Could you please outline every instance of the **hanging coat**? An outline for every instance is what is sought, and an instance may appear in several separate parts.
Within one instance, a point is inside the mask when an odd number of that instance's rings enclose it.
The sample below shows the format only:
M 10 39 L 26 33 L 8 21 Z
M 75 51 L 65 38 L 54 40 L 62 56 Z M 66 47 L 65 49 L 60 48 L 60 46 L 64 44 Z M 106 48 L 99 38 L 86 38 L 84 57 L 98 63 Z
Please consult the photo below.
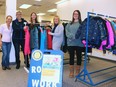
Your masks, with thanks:
M 25 55 L 29 55 L 30 53 L 30 35 L 28 26 L 26 26 L 24 27 L 25 35 L 25 42 L 24 49 L 24 53 Z

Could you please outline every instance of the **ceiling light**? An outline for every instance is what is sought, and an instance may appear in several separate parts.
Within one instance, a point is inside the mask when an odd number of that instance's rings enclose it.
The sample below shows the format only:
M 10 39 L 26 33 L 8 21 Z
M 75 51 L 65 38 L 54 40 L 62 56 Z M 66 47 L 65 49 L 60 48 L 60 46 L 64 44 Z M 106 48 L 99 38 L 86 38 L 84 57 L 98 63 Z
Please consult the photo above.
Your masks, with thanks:
M 41 0 L 34 0 L 37 1 L 43 1 Z
M 36 15 L 41 16 L 45 15 L 45 13 L 39 13 Z
M 55 9 L 51 9 L 47 11 L 49 12 L 56 12 L 57 11 L 56 7 Z
M 68 0 L 61 0 L 57 2 L 54 4 L 59 4 L 63 3 L 67 1 L 70 1 Z
M 26 4 L 21 5 L 19 8 L 26 9 L 32 6 L 33 5 Z

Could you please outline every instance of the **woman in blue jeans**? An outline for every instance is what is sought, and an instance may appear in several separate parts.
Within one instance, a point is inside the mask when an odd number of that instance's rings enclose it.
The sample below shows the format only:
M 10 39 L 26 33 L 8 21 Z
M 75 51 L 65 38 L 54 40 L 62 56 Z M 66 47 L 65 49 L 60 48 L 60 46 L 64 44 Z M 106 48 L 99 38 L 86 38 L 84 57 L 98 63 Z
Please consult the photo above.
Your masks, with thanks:
M 0 28 L 0 46 L 2 46 L 2 53 L 3 51 L 2 60 L 2 69 L 4 70 L 8 69 L 8 70 L 12 69 L 9 67 L 9 56 L 11 48 L 11 40 L 12 28 L 11 24 L 12 20 L 12 15 L 11 17 L 10 15 L 6 17 L 6 23 L 1 25 Z

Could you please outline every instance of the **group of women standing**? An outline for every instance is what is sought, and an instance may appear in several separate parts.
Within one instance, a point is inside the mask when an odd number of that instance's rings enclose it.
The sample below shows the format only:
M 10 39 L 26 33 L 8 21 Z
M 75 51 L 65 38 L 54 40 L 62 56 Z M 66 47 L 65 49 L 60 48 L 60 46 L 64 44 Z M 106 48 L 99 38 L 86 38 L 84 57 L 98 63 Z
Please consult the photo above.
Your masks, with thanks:
M 39 48 L 38 42 L 39 38 L 38 33 L 39 33 L 38 29 L 39 30 L 41 31 L 39 23 L 37 19 L 37 14 L 35 12 L 31 13 L 30 18 L 30 22 L 28 22 L 22 18 L 22 14 L 19 10 L 16 14 L 16 20 L 12 21 L 12 17 L 11 16 L 7 16 L 6 19 L 6 23 L 0 26 L 0 46 L 2 46 L 3 53 L 2 60 L 2 68 L 3 70 L 10 69 L 8 70 L 12 69 L 9 67 L 9 55 L 11 47 L 11 39 L 12 39 L 14 46 L 15 50 L 16 64 L 16 69 L 19 69 L 20 67 L 20 45 L 23 52 L 24 53 L 25 35 L 24 29 L 25 23 L 26 21 L 28 28 L 29 26 L 30 40 L 30 44 L 31 52 L 34 49 Z M 67 40 L 68 50 L 70 57 L 69 67 L 70 71 L 69 77 L 74 77 L 74 58 L 76 53 L 77 61 L 76 67 L 76 71 L 75 75 L 78 75 L 79 71 L 80 73 L 81 61 L 81 57 L 83 46 L 80 39 L 76 39 L 75 36 L 76 33 L 78 29 L 81 24 L 81 14 L 79 10 L 75 10 L 73 13 L 71 24 L 70 22 L 66 27 L 66 34 Z M 60 22 L 60 18 L 57 16 L 55 16 L 53 20 L 53 26 L 52 30 L 47 33 L 52 36 L 52 49 L 55 50 L 60 50 L 62 44 L 64 39 L 64 28 L 62 24 Z M 26 57 L 28 56 L 24 56 L 24 58 Z M 12 22 L 12 24 L 11 26 L 11 22 Z M 29 66 L 30 65 L 26 66 L 29 67 Z

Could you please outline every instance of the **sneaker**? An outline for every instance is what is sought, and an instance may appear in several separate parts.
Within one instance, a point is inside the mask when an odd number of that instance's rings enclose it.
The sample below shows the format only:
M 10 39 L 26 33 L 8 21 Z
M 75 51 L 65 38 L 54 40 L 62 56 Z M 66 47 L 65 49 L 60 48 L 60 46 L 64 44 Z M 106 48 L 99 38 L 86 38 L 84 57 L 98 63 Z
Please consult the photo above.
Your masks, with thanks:
M 6 70 L 6 66 L 5 68 L 3 65 L 2 70 Z

